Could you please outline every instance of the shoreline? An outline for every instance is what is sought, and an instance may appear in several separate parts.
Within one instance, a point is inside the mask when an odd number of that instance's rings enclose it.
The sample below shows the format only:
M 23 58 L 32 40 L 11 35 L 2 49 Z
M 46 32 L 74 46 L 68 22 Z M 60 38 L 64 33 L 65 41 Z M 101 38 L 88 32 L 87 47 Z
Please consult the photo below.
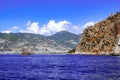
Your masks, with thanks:
M 78 53 L 80 54 L 76 53 L 78 54 L 72 53 L 32 53 L 29 55 L 25 55 L 21 53 L 0 53 L 0 55 L 22 55 L 26 56 L 35 55 L 75 55 L 88 56 L 120 56 L 119 54 L 112 54 L 108 55 L 104 54 L 84 54 L 82 53 L 83 54 Z

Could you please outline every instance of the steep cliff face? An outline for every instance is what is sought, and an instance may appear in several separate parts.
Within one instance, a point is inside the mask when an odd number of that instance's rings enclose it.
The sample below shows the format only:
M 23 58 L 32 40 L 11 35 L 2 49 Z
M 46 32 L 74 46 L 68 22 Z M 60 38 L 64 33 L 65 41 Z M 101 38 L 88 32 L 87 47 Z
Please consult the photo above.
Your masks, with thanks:
M 79 44 L 77 45 L 76 49 L 76 53 L 85 54 L 104 54 L 108 55 L 113 54 L 120 54 L 120 13 L 116 13 L 116 14 L 110 16 L 105 20 L 101 22 L 96 23 L 94 26 L 91 26 L 85 29 L 83 33 L 82 37 Z

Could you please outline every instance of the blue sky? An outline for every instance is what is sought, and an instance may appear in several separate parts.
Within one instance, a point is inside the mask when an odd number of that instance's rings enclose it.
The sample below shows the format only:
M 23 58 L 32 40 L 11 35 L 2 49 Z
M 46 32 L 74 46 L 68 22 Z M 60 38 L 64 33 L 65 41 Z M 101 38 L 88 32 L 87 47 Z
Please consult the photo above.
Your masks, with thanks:
M 49 35 L 53 34 L 62 30 L 66 30 L 77 34 L 81 33 L 86 26 L 92 25 L 99 21 L 103 20 L 108 16 L 113 13 L 120 11 L 120 0 L 1 0 L 0 3 L 0 32 L 8 32 L 6 33 L 13 32 L 24 32 L 40 34 L 45 35 Z

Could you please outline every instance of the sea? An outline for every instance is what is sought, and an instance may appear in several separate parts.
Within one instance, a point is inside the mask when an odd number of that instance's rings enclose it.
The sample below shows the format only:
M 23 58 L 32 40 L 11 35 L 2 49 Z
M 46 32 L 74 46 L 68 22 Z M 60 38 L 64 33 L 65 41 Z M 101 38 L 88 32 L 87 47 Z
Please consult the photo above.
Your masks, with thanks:
M 20 55 L 4 54 L 6 55 L 1 54 L 0 57 L 0 80 L 120 80 L 120 56 L 100 56 L 86 55 L 68 54 L 48 54 L 30 55 Z

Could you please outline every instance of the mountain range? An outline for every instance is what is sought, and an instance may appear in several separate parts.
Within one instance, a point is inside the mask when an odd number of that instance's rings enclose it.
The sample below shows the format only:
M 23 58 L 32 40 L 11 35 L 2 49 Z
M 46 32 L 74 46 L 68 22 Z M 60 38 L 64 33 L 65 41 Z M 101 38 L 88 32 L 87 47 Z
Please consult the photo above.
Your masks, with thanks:
M 22 53 L 24 48 L 27 49 L 28 49 L 29 52 L 34 53 L 65 53 L 69 51 L 70 50 L 75 48 L 79 41 L 81 36 L 79 35 L 74 34 L 66 31 L 61 31 L 53 35 L 49 36 L 44 36 L 39 34 L 23 33 L 0 33 L 0 53 Z

